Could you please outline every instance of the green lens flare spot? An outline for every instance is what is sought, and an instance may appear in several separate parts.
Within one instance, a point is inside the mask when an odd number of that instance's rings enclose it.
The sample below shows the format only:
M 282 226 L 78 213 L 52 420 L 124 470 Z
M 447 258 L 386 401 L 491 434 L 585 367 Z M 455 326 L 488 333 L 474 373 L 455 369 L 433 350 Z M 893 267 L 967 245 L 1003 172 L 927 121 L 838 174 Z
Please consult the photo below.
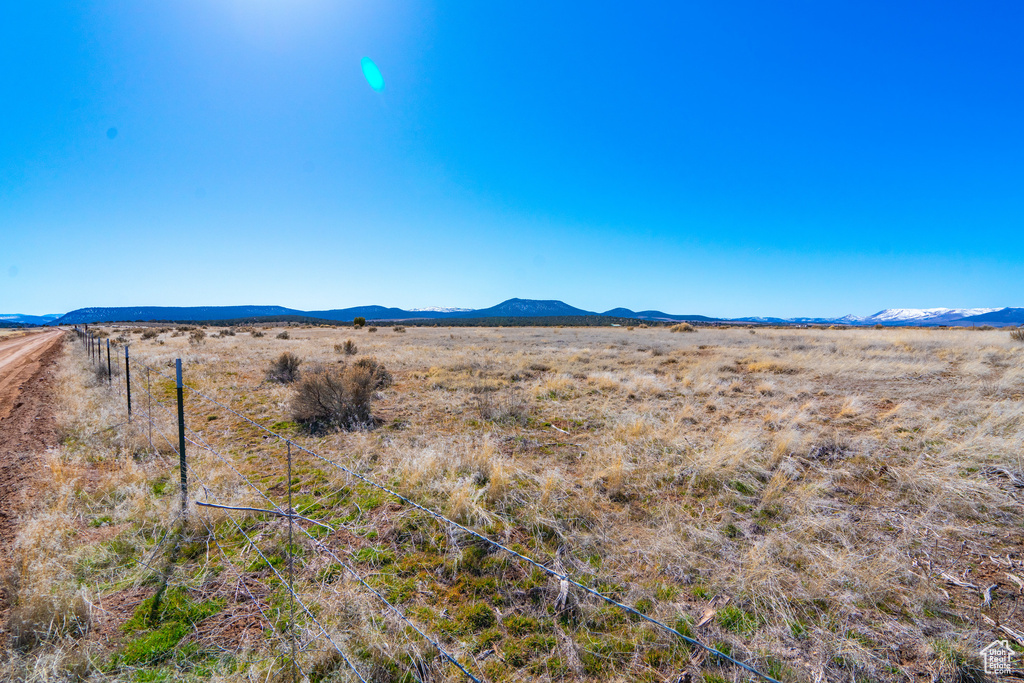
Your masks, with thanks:
M 374 62 L 368 57 L 361 58 L 361 65 L 364 76 L 369 84 L 375 91 L 379 92 L 383 90 L 385 85 L 383 76 L 381 72 Z

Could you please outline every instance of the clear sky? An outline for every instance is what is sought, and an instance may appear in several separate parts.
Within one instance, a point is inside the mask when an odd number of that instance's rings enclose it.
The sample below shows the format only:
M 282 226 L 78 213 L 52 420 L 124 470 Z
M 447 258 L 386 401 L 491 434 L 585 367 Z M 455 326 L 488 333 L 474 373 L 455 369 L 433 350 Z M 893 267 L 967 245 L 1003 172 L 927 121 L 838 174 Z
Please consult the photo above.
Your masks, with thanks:
M 560 299 L 589 311 L 625 307 L 727 316 L 869 314 L 886 307 L 1024 306 L 1024 6 L 1019 2 L 709 1 L 699 2 L 412 2 L 317 0 L 180 0 L 161 2 L 7 2 L 0 12 L 0 313 L 59 313 L 83 306 L 274 304 L 312 310 L 364 305 L 485 307 L 511 297 Z M 370 88 L 359 63 L 371 57 L 384 77 L 383 91 Z

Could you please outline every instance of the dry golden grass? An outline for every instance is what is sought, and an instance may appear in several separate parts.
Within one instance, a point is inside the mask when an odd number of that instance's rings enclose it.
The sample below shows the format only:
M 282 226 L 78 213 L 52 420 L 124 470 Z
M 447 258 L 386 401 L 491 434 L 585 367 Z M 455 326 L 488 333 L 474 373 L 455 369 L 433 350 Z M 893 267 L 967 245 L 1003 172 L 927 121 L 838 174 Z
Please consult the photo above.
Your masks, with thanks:
M 905 680 L 920 675 L 970 681 L 978 649 L 1002 635 L 982 616 L 1024 632 L 1024 609 L 1013 576 L 1024 577 L 1022 496 L 1024 475 L 1024 347 L 1000 332 L 885 330 L 713 330 L 674 335 L 666 328 L 410 328 L 403 334 L 291 326 L 287 339 L 244 332 L 191 344 L 185 333 L 133 341 L 132 355 L 162 369 L 181 356 L 187 383 L 315 450 L 531 555 L 789 681 Z M 553 613 L 558 583 L 476 545 L 309 457 L 296 457 L 296 509 L 337 526 L 323 541 L 399 604 L 408 615 L 488 680 L 674 680 L 686 666 L 732 681 L 738 671 L 712 661 L 690 664 L 687 650 L 656 631 L 578 594 L 569 613 Z M 138 564 L 174 518 L 175 455 L 167 442 L 150 450 L 143 421 L 96 436 L 89 433 L 123 420 L 122 397 L 96 384 L 73 350 L 63 367 L 61 395 L 67 438 L 50 460 L 54 486 L 19 541 L 25 595 L 82 596 L 93 603 L 153 579 L 154 571 Z M 297 563 L 301 596 L 320 606 L 320 617 L 380 680 L 398 680 L 417 657 L 432 666 L 434 681 L 459 678 L 353 582 L 331 581 L 333 560 L 306 547 Z M 284 351 L 298 355 L 304 367 L 375 356 L 396 378 L 375 404 L 378 429 L 312 437 L 287 420 L 291 388 L 265 381 L 266 367 Z M 266 587 L 268 607 L 284 599 L 272 573 L 234 531 L 230 519 L 245 520 L 267 557 L 283 554 L 282 524 L 264 517 L 197 510 L 183 542 L 203 551 L 168 563 L 176 580 L 198 596 L 224 595 L 223 583 L 239 580 L 211 543 L 203 521 L 218 532 L 239 571 Z M 284 506 L 283 448 L 221 409 L 188 395 L 188 425 L 275 501 Z M 211 501 L 266 507 L 235 471 L 205 450 L 188 447 Z M 280 674 L 281 664 L 259 659 L 281 645 L 272 637 L 261 644 L 217 643 L 245 654 L 245 667 L 232 674 L 215 648 L 199 660 L 219 681 Z M 84 649 L 106 663 L 119 645 L 66 629 L 43 639 L 68 653 Z M 83 546 L 80 534 L 47 534 L 46 530 L 79 528 L 105 516 L 116 533 L 122 566 L 111 560 L 111 538 Z M 302 661 L 331 680 L 349 680 L 337 657 L 309 652 Z M 197 661 L 179 648 L 153 671 L 184 673 Z M 708 625 L 694 626 L 715 594 L 731 598 Z M 172 407 L 172 384 L 152 376 L 154 393 Z M 173 420 L 161 413 L 155 431 L 174 440 Z M 349 337 L 359 348 L 354 358 L 334 350 Z M 93 679 L 128 673 L 96 666 Z M 45 658 L 20 655 L 25 670 Z M 942 574 L 980 588 L 953 586 Z M 989 605 L 981 590 L 994 584 Z

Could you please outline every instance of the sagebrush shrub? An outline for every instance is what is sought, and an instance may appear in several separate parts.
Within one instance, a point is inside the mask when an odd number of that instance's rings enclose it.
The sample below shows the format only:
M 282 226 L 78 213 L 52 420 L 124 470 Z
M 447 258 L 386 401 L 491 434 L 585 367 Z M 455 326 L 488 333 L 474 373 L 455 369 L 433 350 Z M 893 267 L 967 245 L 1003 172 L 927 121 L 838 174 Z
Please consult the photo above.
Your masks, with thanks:
M 369 333 L 373 333 L 377 331 L 379 329 L 378 328 L 374 326 L 371 326 L 367 328 L 367 330 Z
M 696 330 L 693 326 L 688 323 L 680 323 L 670 327 L 670 332 L 678 333 L 685 332 L 696 332 Z
M 285 352 L 272 362 L 267 372 L 267 380 L 284 383 L 290 383 L 298 379 L 300 374 L 299 367 L 302 362 L 299 357 L 289 352 Z
M 1011 339 L 1020 342 L 1024 342 L 1024 327 L 1019 327 L 1010 331 L 1010 335 Z
M 396 326 L 392 328 L 395 333 L 405 333 L 407 329 L 403 326 Z
M 153 339 L 159 336 L 158 330 L 154 329 L 148 329 L 143 331 L 141 335 L 141 339 L 146 340 Z
M 290 404 L 292 418 L 314 433 L 337 429 L 351 430 L 372 427 L 375 423 L 371 410 L 376 390 L 391 384 L 391 376 L 382 365 L 374 359 L 366 358 L 338 369 L 326 368 L 305 374 L 297 384 Z
M 278 339 L 284 339 L 286 340 L 290 338 L 290 337 L 289 333 L 285 330 L 276 335 L 277 340 Z
M 365 369 L 369 371 L 374 381 L 374 388 L 377 389 L 387 388 L 393 384 L 393 376 L 386 370 L 385 366 L 374 358 L 368 357 L 355 361 L 354 366 Z
M 356 344 L 350 339 L 341 344 L 335 344 L 334 348 L 336 353 L 342 353 L 346 355 L 355 355 L 358 351 Z
M 206 332 L 202 329 L 194 329 L 189 336 L 189 343 L 194 346 L 199 346 L 205 343 L 206 336 Z

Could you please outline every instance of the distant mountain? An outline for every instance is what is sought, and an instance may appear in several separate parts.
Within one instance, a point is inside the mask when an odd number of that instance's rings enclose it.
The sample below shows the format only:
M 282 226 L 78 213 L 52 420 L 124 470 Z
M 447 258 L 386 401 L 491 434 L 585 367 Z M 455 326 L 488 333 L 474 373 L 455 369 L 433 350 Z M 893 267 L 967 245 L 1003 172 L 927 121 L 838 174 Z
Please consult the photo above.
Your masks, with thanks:
M 865 326 L 873 326 L 879 324 L 890 326 L 919 326 L 962 325 L 974 322 L 990 324 L 1011 324 L 1021 319 L 1021 314 L 1013 311 L 1024 311 L 1024 309 L 964 308 L 941 308 L 919 309 L 896 308 L 883 310 L 869 316 L 848 315 L 836 318 L 789 318 L 751 317 L 730 319 L 734 322 L 755 322 L 765 324 L 815 324 Z
M 512 298 L 490 308 L 465 311 L 445 317 L 479 318 L 486 317 L 530 317 L 594 315 L 594 313 L 576 308 L 557 300 L 535 300 Z
M 780 325 L 793 324 L 825 324 L 829 325 L 836 324 L 848 324 L 843 322 L 846 318 L 850 318 L 851 316 L 844 318 L 815 318 L 803 317 L 791 318 L 763 317 L 754 316 L 750 317 L 728 319 L 728 322 L 750 322 L 764 324 L 776 324 Z
M 910 309 L 896 308 L 898 309 L 886 309 L 863 319 L 860 324 L 884 324 L 889 323 L 923 325 L 936 325 L 947 324 L 971 316 L 981 315 L 1000 310 L 991 308 L 954 309 L 948 308 Z
M 445 313 L 464 312 L 474 310 L 468 308 L 446 307 L 426 307 L 422 308 L 412 308 L 407 310 L 411 312 L 430 312 Z
M 601 316 L 644 320 L 669 322 L 676 321 L 696 321 L 707 322 L 720 321 L 721 319 L 697 315 L 679 315 L 669 314 L 655 310 L 648 310 L 636 312 L 626 308 L 615 308 L 600 314 Z
M 1000 323 L 1007 324 L 1024 325 L 1024 308 L 1008 308 L 997 309 L 981 314 L 964 317 L 961 322 L 968 323 L 999 324 Z
M 192 321 L 219 320 L 271 316 L 294 315 L 309 315 L 304 312 L 277 306 L 212 306 L 190 307 L 163 307 L 144 306 L 140 307 L 101 307 L 77 309 L 51 322 L 57 325 L 87 324 L 101 322 Z
M 0 322 L 21 325 L 45 325 L 60 317 L 60 314 L 56 314 L 39 316 L 20 314 L 0 314 Z

